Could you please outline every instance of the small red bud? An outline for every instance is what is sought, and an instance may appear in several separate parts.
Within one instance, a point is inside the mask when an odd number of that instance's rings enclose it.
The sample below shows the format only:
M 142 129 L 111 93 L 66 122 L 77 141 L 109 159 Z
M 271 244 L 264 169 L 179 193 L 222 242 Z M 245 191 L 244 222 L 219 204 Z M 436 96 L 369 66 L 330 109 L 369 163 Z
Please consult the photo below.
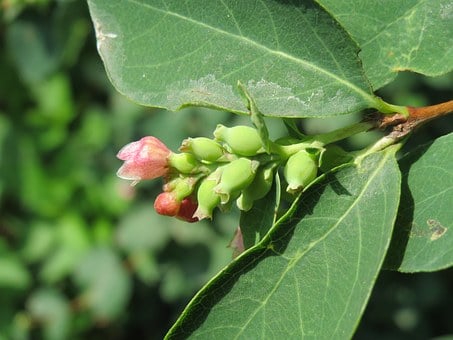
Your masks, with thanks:
M 176 196 L 171 192 L 163 192 L 156 197 L 154 204 L 154 208 L 157 213 L 162 215 L 169 216 L 177 216 L 180 210 L 181 206 L 181 202 L 177 200 Z
M 186 197 L 181 203 L 181 205 L 178 213 L 176 217 L 187 222 L 191 223 L 196 222 L 199 220 L 197 217 L 193 217 L 194 214 L 197 208 L 198 208 L 198 204 L 189 197 Z

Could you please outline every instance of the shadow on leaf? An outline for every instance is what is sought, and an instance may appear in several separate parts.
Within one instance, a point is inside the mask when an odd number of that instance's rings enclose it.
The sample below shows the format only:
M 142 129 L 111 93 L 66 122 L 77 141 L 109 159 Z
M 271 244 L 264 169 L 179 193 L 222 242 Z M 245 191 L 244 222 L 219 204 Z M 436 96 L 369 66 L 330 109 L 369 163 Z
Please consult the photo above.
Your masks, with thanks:
M 398 270 L 403 260 L 409 239 L 414 227 L 413 219 L 414 217 L 414 208 L 415 204 L 408 182 L 408 176 L 411 168 L 424 153 L 428 151 L 433 142 L 432 142 L 416 148 L 413 152 L 409 153 L 400 160 L 399 163 L 402 175 L 402 181 L 401 196 L 399 205 L 397 218 L 395 224 L 390 245 L 384 262 L 383 269 L 392 270 Z

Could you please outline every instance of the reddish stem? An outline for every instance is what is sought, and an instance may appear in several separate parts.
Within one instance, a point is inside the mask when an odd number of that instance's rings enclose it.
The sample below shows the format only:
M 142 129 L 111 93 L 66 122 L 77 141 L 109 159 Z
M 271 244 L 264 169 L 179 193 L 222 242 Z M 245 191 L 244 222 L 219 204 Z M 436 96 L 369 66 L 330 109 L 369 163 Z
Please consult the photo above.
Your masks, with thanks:
M 435 105 L 423 107 L 418 108 L 408 107 L 409 112 L 409 116 L 415 120 L 421 120 L 425 121 L 431 119 L 445 115 L 449 113 L 453 112 L 453 100 Z
M 383 128 L 393 126 L 392 136 L 398 139 L 400 139 L 405 136 L 419 126 L 431 120 L 448 114 L 453 112 L 453 100 L 435 105 L 422 107 L 407 107 L 410 115 L 406 117 L 400 114 L 388 115 L 383 116 L 378 123 L 379 128 Z

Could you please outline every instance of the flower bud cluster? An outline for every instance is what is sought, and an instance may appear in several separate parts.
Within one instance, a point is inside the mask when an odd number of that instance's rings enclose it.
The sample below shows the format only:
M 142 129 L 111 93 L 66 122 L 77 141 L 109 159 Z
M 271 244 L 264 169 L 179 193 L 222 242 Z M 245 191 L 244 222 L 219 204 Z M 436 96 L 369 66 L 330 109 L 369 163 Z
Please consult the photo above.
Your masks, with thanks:
M 253 207 L 254 202 L 266 196 L 271 189 L 276 172 L 280 166 L 284 166 L 284 176 L 288 184 L 287 189 L 288 193 L 296 193 L 308 185 L 317 175 L 317 156 L 303 149 L 288 153 L 282 152 L 284 144 L 273 143 L 282 146 L 267 154 L 263 146 L 263 142 L 257 130 L 247 126 L 227 127 L 219 124 L 215 130 L 213 139 L 204 137 L 188 138 L 183 141 L 177 153 L 170 151 L 161 141 L 154 137 L 145 137 L 138 141 L 126 145 L 116 156 L 125 162 L 118 171 L 118 177 L 132 180 L 136 183 L 141 180 L 164 177 L 163 192 L 157 196 L 153 207 L 159 214 L 176 217 L 189 222 L 193 222 L 206 218 L 212 218 L 215 208 L 228 209 L 234 201 L 240 210 L 247 211 Z

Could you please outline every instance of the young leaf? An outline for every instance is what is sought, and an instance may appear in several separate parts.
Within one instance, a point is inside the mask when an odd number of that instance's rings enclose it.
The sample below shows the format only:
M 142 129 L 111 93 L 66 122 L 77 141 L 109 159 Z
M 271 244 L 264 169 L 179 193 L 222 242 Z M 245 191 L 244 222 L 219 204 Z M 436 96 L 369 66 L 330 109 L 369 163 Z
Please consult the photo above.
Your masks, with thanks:
M 320 338 L 350 338 L 364 309 L 382 262 L 389 243 L 398 206 L 400 187 L 400 175 L 394 155 L 395 147 L 382 152 L 368 156 L 357 166 L 347 167 L 330 176 L 320 185 L 314 185 L 303 194 L 297 210 L 293 216 L 271 230 L 267 237 L 221 272 L 199 292 L 167 335 L 168 339 L 186 337 L 219 339 L 275 339 L 311 337 Z
M 400 207 L 391 246 L 385 264 L 387 268 L 405 272 L 432 271 L 443 269 L 453 265 L 453 233 L 450 229 L 453 225 L 453 174 L 452 170 L 453 154 L 451 147 L 453 143 L 453 133 L 438 139 L 430 144 L 419 147 L 402 158 L 400 164 L 403 175 L 403 183 Z
M 259 2 L 224 0 L 162 1 L 124 0 L 88 0 L 89 7 L 96 31 L 98 48 L 112 82 L 118 90 L 140 104 L 167 108 L 174 110 L 190 105 L 205 106 L 240 113 L 248 113 L 236 87 L 238 80 L 245 85 L 263 114 L 289 117 L 328 116 L 353 112 L 369 107 L 382 108 L 382 103 L 371 94 L 357 55 L 357 46 L 336 22 L 326 12 L 311 1 L 295 2 L 264 0 Z
M 269 153 L 270 149 L 269 133 L 262 114 L 259 110 L 254 99 L 243 84 L 239 82 L 238 85 L 239 90 L 242 92 L 241 94 L 247 102 L 247 106 L 250 112 L 250 117 L 252 122 L 256 128 L 259 134 L 263 144 L 265 151 Z
M 352 2 L 347 0 L 315 0 L 321 4 L 335 17 L 357 42 L 361 48 L 360 56 L 367 76 L 375 90 L 383 86 L 393 80 L 400 71 L 412 71 L 430 76 L 438 76 L 453 70 L 453 25 L 453 5 L 451 0 L 429 0 L 385 1 L 361 0 Z

